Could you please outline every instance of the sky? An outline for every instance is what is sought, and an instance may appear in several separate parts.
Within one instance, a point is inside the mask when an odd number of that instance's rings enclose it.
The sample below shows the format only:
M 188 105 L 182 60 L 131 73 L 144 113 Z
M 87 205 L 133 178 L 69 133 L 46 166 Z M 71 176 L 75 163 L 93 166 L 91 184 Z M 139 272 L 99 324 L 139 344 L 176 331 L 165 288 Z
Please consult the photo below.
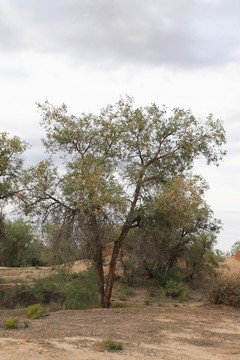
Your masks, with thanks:
M 32 148 L 25 156 L 26 164 L 32 164 L 44 158 L 41 140 L 45 131 L 39 126 L 40 116 L 35 103 L 47 100 L 57 106 L 65 103 L 72 114 L 77 115 L 90 111 L 96 113 L 102 108 L 119 100 L 120 96 L 127 94 L 134 97 L 136 106 L 144 106 L 154 102 L 160 107 L 165 104 L 169 109 L 176 107 L 191 109 L 196 117 L 205 119 L 209 113 L 222 120 L 227 133 L 227 155 L 219 167 L 208 166 L 202 161 L 196 164 L 195 171 L 205 177 L 211 187 L 205 196 L 216 217 L 222 220 L 223 229 L 218 238 L 217 248 L 229 252 L 233 243 L 240 240 L 240 190 L 239 186 L 240 164 L 240 0 L 234 0 L 55 0 L 0 0 L 0 131 L 6 131 L 13 135 L 17 135 L 31 144 Z

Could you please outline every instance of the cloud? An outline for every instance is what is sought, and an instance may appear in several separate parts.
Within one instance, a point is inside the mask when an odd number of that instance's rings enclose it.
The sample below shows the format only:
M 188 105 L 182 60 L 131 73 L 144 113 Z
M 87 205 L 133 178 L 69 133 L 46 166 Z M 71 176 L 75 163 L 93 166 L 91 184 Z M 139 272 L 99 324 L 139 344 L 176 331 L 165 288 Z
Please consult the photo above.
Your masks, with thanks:
M 240 51 L 240 29 L 238 16 L 240 9 L 240 3 L 235 0 L 226 1 L 222 0 L 130 0 L 91 0 L 41 0 L 9 0 L 9 7 L 0 3 L 0 13 L 5 14 L 1 27 L 2 50 L 10 49 L 29 48 L 42 52 L 59 53 L 69 55 L 78 65 L 86 64 L 107 68 L 133 63 L 148 66 L 169 66 L 194 67 L 222 65 L 228 62 L 239 61 Z

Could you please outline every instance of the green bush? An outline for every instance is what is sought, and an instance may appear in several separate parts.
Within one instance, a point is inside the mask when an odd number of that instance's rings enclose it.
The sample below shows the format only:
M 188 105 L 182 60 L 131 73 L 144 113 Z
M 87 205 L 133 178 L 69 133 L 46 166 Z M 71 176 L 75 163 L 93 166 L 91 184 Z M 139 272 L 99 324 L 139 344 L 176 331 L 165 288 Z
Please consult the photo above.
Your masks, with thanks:
M 240 277 L 239 275 L 237 276 L 233 276 L 229 277 L 225 276 L 218 276 L 214 281 L 208 295 L 209 301 L 214 304 L 222 304 L 230 306 L 239 307 L 240 307 Z
M 18 329 L 19 325 L 19 320 L 17 319 L 11 319 L 7 321 L 6 321 L 4 325 L 5 329 Z
M 66 295 L 66 299 L 64 302 L 65 308 L 70 309 L 83 309 L 95 307 L 98 305 L 98 289 L 96 269 L 92 267 L 80 274 L 74 279 L 70 282 L 67 291 Z
M 188 291 L 184 286 L 182 282 L 177 282 L 173 280 L 169 280 L 166 284 L 166 294 L 167 296 L 171 296 L 173 299 L 177 299 L 178 298 L 181 300 L 186 300 L 188 299 L 187 294 Z
M 154 286 L 150 286 L 148 289 L 148 293 L 150 297 L 154 297 L 156 292 L 156 287 Z
M 151 305 L 151 303 L 150 299 L 145 299 L 144 301 L 144 305 Z
M 104 350 L 114 350 L 116 351 L 123 350 L 123 346 L 122 343 L 114 341 L 112 338 L 108 338 L 104 340 L 102 340 L 103 351 Z
M 167 272 L 165 266 L 159 266 L 155 268 L 153 272 L 154 277 L 158 279 L 161 285 L 161 286 L 165 287 L 168 281 L 173 281 L 177 282 L 177 283 L 181 281 L 181 277 L 179 273 L 179 268 L 175 267 L 170 268 Z
M 121 294 L 119 297 L 119 300 L 123 301 L 127 301 L 127 298 L 125 294 Z
M 48 307 L 44 312 L 44 310 L 41 305 L 42 304 L 37 304 L 29 306 L 27 311 L 26 316 L 27 317 L 34 319 L 38 319 L 43 316 L 49 315 L 50 310 Z

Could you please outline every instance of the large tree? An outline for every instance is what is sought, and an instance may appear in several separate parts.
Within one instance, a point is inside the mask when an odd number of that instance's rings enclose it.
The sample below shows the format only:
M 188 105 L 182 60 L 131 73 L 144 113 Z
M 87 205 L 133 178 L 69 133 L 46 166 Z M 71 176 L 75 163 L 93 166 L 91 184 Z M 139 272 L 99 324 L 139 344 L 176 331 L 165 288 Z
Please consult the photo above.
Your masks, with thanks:
M 65 226 L 67 225 L 91 244 L 98 270 L 99 290 L 99 298 L 102 306 L 109 307 L 114 279 L 116 262 L 124 241 L 129 231 L 140 224 L 145 201 L 164 184 L 178 176 L 186 174 L 192 169 L 195 159 L 203 156 L 209 164 L 218 164 L 226 152 L 222 148 L 225 142 L 225 134 L 221 121 L 215 120 L 210 114 L 205 121 L 196 119 L 191 112 L 176 108 L 169 113 L 165 107 L 161 109 L 155 104 L 141 108 L 134 108 L 133 98 L 128 97 L 103 109 L 99 115 L 83 114 L 79 117 L 69 116 L 65 105 L 57 108 L 47 102 L 39 105 L 42 115 L 42 123 L 46 131 L 46 138 L 43 142 L 50 154 L 58 154 L 62 161 L 58 171 L 49 160 L 41 163 L 36 167 L 29 169 L 26 179 L 29 188 L 28 201 L 25 208 L 29 211 L 35 210 L 44 213 L 45 218 L 54 215 Z M 104 284 L 102 256 L 102 244 L 110 223 L 117 223 L 121 229 L 119 235 L 114 239 L 114 246 L 106 284 Z

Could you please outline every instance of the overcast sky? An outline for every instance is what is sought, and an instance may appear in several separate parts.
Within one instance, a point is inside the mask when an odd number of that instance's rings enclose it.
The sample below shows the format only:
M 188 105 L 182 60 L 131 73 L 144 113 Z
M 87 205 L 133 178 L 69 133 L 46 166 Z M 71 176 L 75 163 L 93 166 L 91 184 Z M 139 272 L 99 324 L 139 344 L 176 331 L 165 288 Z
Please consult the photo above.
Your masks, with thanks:
M 232 244 L 240 239 L 240 190 L 239 186 L 240 164 L 240 0 L 60 0 L 0 0 L 0 130 L 18 135 L 32 144 L 32 148 L 26 157 L 28 163 L 34 163 L 42 158 L 42 148 L 40 139 L 44 134 L 39 125 L 40 117 L 35 103 L 47 100 L 55 105 L 66 104 L 70 113 L 77 115 L 84 111 L 98 112 L 101 107 L 117 101 L 121 95 L 133 95 L 137 106 L 155 102 L 160 106 L 190 108 L 197 117 L 204 118 L 210 113 L 224 121 L 228 141 L 227 146 L 228 154 L 220 167 L 209 167 L 201 162 L 195 169 L 206 178 L 210 186 L 206 199 L 214 211 L 216 217 L 222 220 L 224 229 L 219 236 L 217 247 L 223 250 L 230 250 Z

